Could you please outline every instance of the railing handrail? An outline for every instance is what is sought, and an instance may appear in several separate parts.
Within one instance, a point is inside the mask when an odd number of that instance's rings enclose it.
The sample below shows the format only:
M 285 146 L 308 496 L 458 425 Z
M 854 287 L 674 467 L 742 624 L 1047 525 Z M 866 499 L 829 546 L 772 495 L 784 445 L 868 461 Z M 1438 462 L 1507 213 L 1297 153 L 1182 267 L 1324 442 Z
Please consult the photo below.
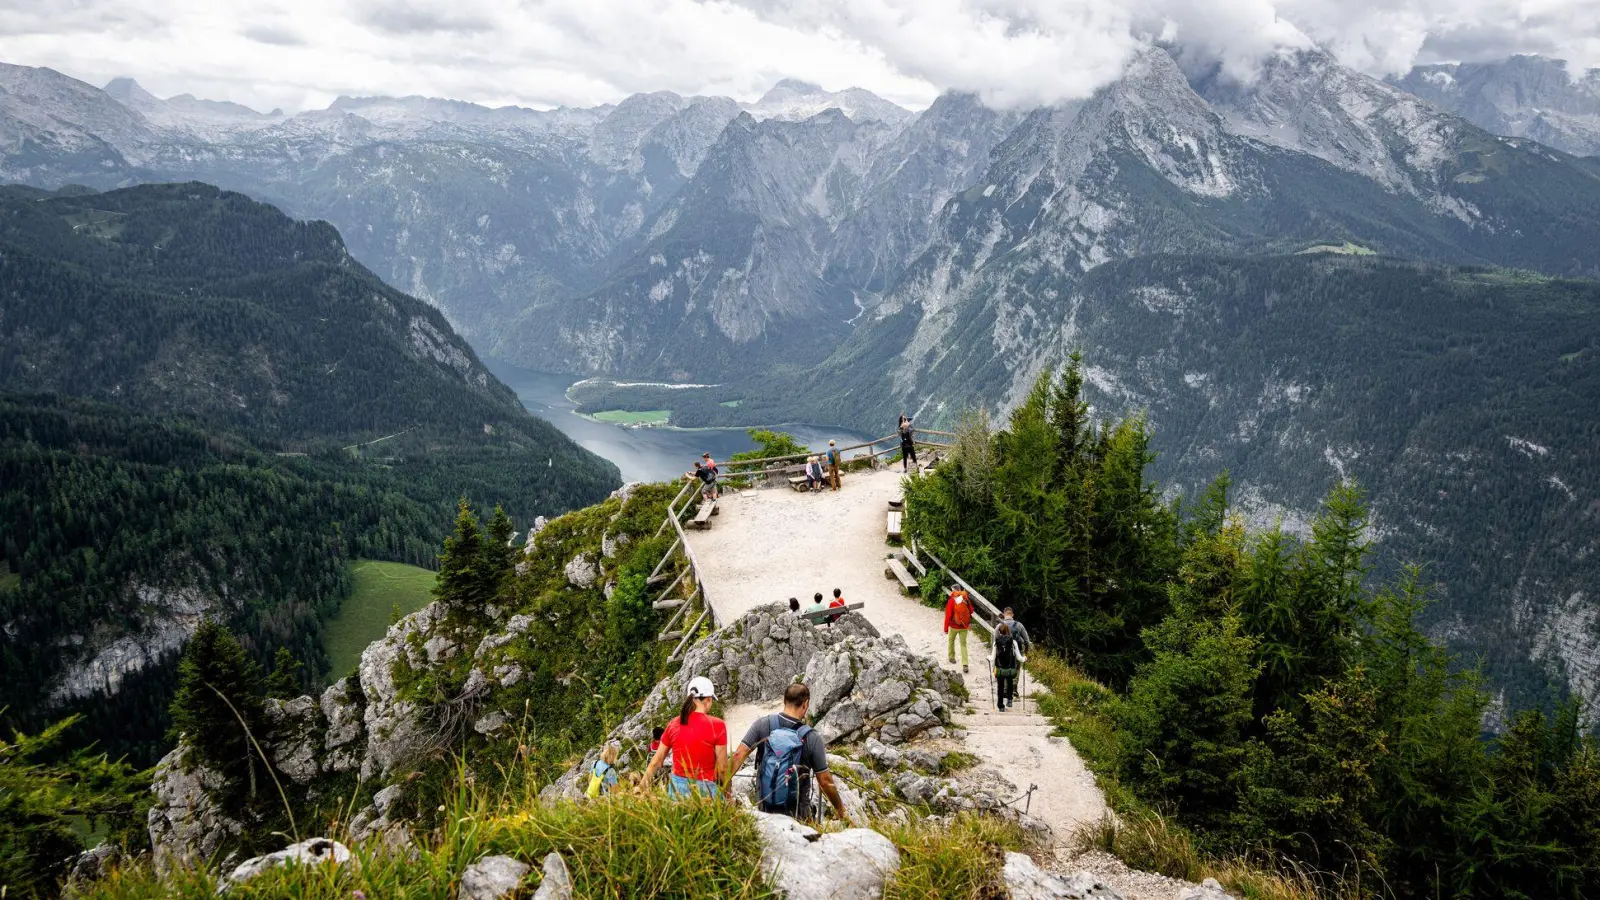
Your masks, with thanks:
M 730 460 L 718 465 L 729 470 L 735 467 L 748 467 L 766 463 L 786 462 L 806 459 L 810 456 L 819 454 L 809 450 L 803 453 L 745 460 Z M 898 441 L 898 434 L 891 435 L 844 447 L 838 448 L 841 453 L 873 447 L 884 442 Z M 937 442 L 917 441 L 915 443 L 937 448 L 949 447 L 949 444 Z M 954 435 L 944 432 L 928 431 L 924 433 L 954 437 Z M 728 474 L 748 475 L 755 473 L 746 472 L 732 473 Z M 875 450 L 870 456 L 878 455 Z

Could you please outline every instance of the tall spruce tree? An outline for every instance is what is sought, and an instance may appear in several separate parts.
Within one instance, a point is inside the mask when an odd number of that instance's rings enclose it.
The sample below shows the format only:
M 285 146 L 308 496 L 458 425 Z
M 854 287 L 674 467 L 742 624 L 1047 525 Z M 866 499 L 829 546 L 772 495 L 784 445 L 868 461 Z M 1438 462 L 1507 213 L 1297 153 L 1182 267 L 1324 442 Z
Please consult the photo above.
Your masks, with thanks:
M 209 618 L 201 623 L 180 660 L 178 689 L 171 706 L 174 736 L 183 735 L 196 762 L 225 776 L 227 798 L 235 803 L 253 800 L 267 769 L 251 737 L 266 737 L 263 696 L 263 680 L 258 666 L 236 639 L 223 625 Z
M 459 501 L 455 532 L 445 540 L 433 595 L 452 609 L 467 611 L 481 611 L 494 597 L 491 580 L 485 576 L 485 538 L 468 502 L 464 498 Z

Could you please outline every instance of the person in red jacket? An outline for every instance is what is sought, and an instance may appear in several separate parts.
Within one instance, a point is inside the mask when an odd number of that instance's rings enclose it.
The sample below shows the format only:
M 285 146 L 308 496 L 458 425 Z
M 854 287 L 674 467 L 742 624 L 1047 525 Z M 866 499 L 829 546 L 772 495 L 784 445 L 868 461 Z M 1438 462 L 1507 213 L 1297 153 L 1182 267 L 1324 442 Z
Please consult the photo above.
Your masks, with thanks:
M 968 662 L 967 633 L 971 626 L 972 606 L 970 597 L 965 590 L 956 585 L 950 585 L 945 611 L 944 630 L 947 635 L 949 663 L 954 664 L 956 660 L 956 646 L 959 638 L 962 672 L 969 671 Z
M 842 596 L 842 590 L 834 587 L 832 600 L 828 604 L 828 608 L 841 608 L 847 605 L 845 600 Z M 831 616 L 827 620 L 830 625 L 842 617 L 843 613 L 839 613 Z

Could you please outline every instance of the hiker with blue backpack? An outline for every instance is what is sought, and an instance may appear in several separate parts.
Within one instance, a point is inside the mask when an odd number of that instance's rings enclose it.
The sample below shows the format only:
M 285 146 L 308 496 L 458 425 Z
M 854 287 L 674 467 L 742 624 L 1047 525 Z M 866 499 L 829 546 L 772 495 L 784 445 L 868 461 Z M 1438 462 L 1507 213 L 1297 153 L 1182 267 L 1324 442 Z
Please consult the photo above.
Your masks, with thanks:
M 821 735 L 805 723 L 811 693 L 805 684 L 795 683 L 786 688 L 783 697 L 783 711 L 756 719 L 743 737 L 729 765 L 729 772 L 737 772 L 752 752 L 756 754 L 757 807 L 764 812 L 783 814 L 799 819 L 814 819 L 812 785 L 813 778 L 841 821 L 851 822 L 828 767 L 825 745 Z

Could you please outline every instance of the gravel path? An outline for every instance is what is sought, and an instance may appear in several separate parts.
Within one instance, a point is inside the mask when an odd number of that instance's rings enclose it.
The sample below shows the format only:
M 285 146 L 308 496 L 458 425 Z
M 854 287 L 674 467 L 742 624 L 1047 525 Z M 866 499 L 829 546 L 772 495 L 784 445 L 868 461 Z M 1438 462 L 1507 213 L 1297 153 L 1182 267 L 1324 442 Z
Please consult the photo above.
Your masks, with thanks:
M 865 602 L 862 612 L 883 634 L 900 634 L 914 651 L 934 657 L 949 670 L 941 612 L 900 594 L 897 583 L 885 578 L 887 500 L 901 493 L 899 472 L 877 472 L 846 475 L 841 491 L 812 494 L 776 488 L 725 495 L 710 530 L 689 534 L 707 594 L 721 622 L 731 621 L 754 607 L 797 597 L 805 604 L 814 593 L 840 588 L 848 602 Z M 1049 825 L 1060 847 L 1078 826 L 1098 819 L 1106 810 L 1104 798 L 1068 740 L 1049 737 L 1049 722 L 1022 710 L 994 713 L 986 645 L 973 634 L 970 638 L 971 672 L 964 677 L 973 701 L 967 714 L 956 717 L 966 733 L 966 749 L 984 761 L 980 767 L 1016 786 L 1018 793 L 1037 784 L 1030 811 Z M 754 709 L 729 710 L 730 743 L 737 741 Z

